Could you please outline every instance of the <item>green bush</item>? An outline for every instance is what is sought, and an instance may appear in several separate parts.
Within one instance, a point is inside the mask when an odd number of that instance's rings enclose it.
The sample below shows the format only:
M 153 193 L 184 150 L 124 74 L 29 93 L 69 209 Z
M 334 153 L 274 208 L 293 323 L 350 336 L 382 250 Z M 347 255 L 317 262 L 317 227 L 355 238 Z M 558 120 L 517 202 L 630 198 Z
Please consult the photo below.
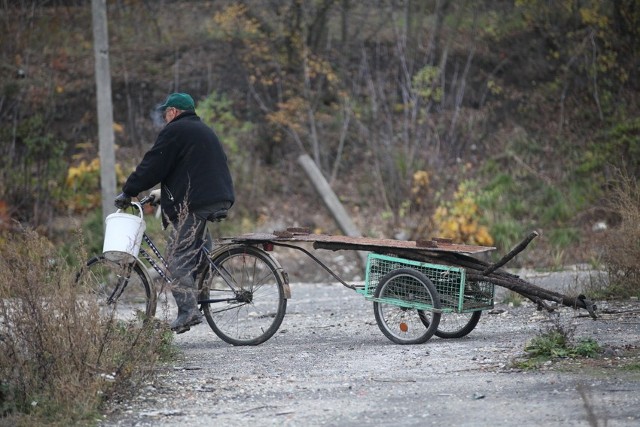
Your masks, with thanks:
M 571 343 L 567 335 L 564 331 L 557 329 L 552 330 L 534 337 L 525 348 L 525 350 L 531 358 L 542 358 L 547 360 L 555 358 L 576 357 L 595 357 L 600 351 L 600 345 L 592 339 L 582 339 L 575 343 Z
M 570 176 L 560 185 L 553 184 L 535 176 L 528 175 L 508 174 L 498 169 L 495 164 L 489 164 L 483 172 L 484 174 L 491 173 L 492 177 L 487 183 L 480 194 L 479 203 L 485 213 L 499 253 L 512 249 L 531 229 L 545 230 L 547 249 L 544 253 L 549 256 L 537 261 L 560 267 L 564 262 L 565 250 L 579 243 L 582 234 L 576 224 L 577 217 L 600 193 L 594 190 L 594 185 L 584 180 L 581 181 Z
M 525 369 L 535 369 L 544 363 L 554 359 L 563 358 L 592 358 L 598 356 L 601 350 L 600 345 L 592 339 L 588 338 L 583 338 L 575 341 L 573 336 L 574 328 L 566 327 L 560 324 L 559 319 L 555 318 L 553 325 L 530 340 L 527 344 L 524 349 L 527 354 L 527 358 L 516 363 L 516 366 Z
M 17 219 L 24 220 L 37 225 L 46 224 L 62 187 L 66 165 L 63 155 L 67 144 L 54 136 L 46 119 L 42 114 L 35 114 L 21 121 L 15 126 L 0 126 L 0 201 L 6 201 L 14 212 L 13 217 Z

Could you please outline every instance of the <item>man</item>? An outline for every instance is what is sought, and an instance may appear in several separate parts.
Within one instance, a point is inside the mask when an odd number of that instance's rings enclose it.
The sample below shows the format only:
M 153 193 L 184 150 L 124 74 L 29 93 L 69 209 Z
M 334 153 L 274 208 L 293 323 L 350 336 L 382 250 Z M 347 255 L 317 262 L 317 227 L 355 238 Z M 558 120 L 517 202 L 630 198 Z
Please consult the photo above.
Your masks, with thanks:
M 172 292 L 178 307 L 178 316 L 170 327 L 177 333 L 187 332 L 190 327 L 202 322 L 202 315 L 198 309 L 195 276 L 199 261 L 199 251 L 203 243 L 207 219 L 219 212 L 230 208 L 234 202 L 234 193 L 232 179 L 228 168 L 226 155 L 214 131 L 202 122 L 195 112 L 195 105 L 191 96 L 185 93 L 171 93 L 160 107 L 166 125 L 159 134 L 153 146 L 144 156 L 141 162 L 123 185 L 123 192 L 115 198 L 115 207 L 122 208 L 141 192 L 149 189 L 160 183 L 160 202 L 163 214 L 163 223 L 171 222 L 173 227 L 168 262 L 173 281 Z M 154 196 L 159 190 L 154 190 Z

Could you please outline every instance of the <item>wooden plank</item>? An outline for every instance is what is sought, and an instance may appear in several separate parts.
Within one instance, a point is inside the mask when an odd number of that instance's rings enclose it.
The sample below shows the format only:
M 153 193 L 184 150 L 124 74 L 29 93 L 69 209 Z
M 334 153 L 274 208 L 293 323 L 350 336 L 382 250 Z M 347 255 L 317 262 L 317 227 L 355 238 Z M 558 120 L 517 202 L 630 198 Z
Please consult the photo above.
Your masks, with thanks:
M 456 244 L 436 241 L 429 247 L 420 246 L 416 241 L 406 241 L 390 239 L 382 239 L 353 236 L 341 236 L 318 234 L 301 234 L 280 232 L 272 233 L 251 233 L 224 239 L 240 243 L 292 242 L 308 242 L 314 244 L 314 248 L 332 250 L 351 250 L 375 252 L 388 251 L 393 251 L 397 249 L 426 253 L 431 252 L 474 253 L 480 253 L 494 250 L 494 247 Z

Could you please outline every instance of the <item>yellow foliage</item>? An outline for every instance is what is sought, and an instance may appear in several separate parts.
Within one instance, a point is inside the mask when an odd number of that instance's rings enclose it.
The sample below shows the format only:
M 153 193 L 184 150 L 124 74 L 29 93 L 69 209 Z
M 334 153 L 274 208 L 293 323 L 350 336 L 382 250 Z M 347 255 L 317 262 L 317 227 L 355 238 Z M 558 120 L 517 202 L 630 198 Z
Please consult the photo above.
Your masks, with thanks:
M 293 97 L 284 102 L 278 104 L 278 110 L 272 112 L 267 115 L 267 120 L 272 123 L 289 129 L 298 133 L 302 132 L 304 129 L 303 123 L 305 122 L 305 113 L 308 109 L 307 101 L 300 97 Z
M 65 182 L 65 191 L 64 204 L 70 209 L 75 212 L 85 212 L 99 207 L 101 202 L 100 185 L 100 161 L 97 157 L 88 162 L 83 159 L 75 166 L 68 167 L 67 176 Z M 116 178 L 119 185 L 123 184 L 126 178 L 120 165 L 115 165 Z
M 599 77 L 599 83 L 606 87 L 608 84 L 625 83 L 629 79 L 627 60 L 620 53 L 628 51 L 630 46 L 637 38 L 640 19 L 640 9 L 636 7 L 637 1 L 607 2 L 599 0 L 585 0 L 578 2 L 574 0 L 516 0 L 515 4 L 527 24 L 546 33 L 557 33 L 553 43 L 559 47 L 551 52 L 550 57 L 562 62 L 573 61 L 573 58 L 584 57 L 584 63 L 577 62 L 574 71 L 590 77 L 592 73 L 607 74 L 605 78 Z M 620 37 L 618 25 L 623 21 L 631 38 Z M 575 26 L 572 31 L 559 33 L 557 29 Z M 615 10 L 615 17 L 611 12 Z M 589 40 L 588 44 L 583 40 Z M 575 22 L 577 17 L 579 22 Z
M 222 11 L 215 14 L 213 20 L 214 25 L 210 25 L 208 29 L 211 33 L 220 32 L 229 39 L 233 38 L 253 36 L 259 34 L 259 21 L 247 17 L 247 6 L 240 4 L 233 4 L 223 9 Z
M 113 126 L 113 131 L 116 133 L 123 133 L 124 131 L 124 127 L 122 124 L 115 122 L 114 122 L 112 126 Z
M 600 28 L 605 28 L 609 26 L 609 20 L 607 16 L 599 12 L 600 11 L 596 7 L 592 8 L 580 8 L 580 15 L 583 22 L 588 25 L 592 25 L 596 26 Z
M 306 63 L 306 70 L 310 78 L 314 79 L 321 75 L 325 77 L 329 83 L 333 83 L 338 81 L 338 77 L 333 68 L 329 62 L 321 58 L 314 55 L 308 55 Z
M 209 33 L 222 39 L 228 42 L 241 43 L 245 48 L 240 50 L 243 60 L 247 65 L 249 70 L 253 70 L 255 74 L 250 77 L 252 83 L 259 82 L 267 86 L 274 84 L 274 77 L 271 75 L 262 75 L 261 71 L 257 64 L 270 64 L 274 59 L 271 51 L 269 47 L 269 40 L 261 30 L 259 21 L 248 16 L 247 7 L 241 4 L 233 4 L 216 13 L 212 21 L 208 26 Z
M 94 178 L 93 175 L 99 174 L 99 159 L 95 158 L 89 164 L 83 159 L 78 166 L 70 166 L 68 170 L 66 182 L 67 187 L 73 188 L 75 189 L 79 186 Z
M 447 201 L 436 209 L 433 217 L 433 221 L 437 228 L 439 237 L 452 239 L 454 242 L 487 246 L 493 245 L 494 241 L 486 226 L 480 225 L 481 213 L 475 199 L 476 196 L 473 188 L 474 183 L 467 181 L 460 184 L 451 201 Z
M 422 170 L 417 170 L 413 175 L 413 180 L 411 189 L 412 201 L 413 204 L 418 207 L 422 205 L 426 200 L 430 200 L 429 194 L 430 188 L 430 176 L 429 172 Z
M 489 229 L 485 226 L 480 226 L 476 234 L 476 240 L 478 245 L 489 246 L 493 245 L 494 241 L 493 237 L 489 234 Z
M 414 173 L 413 178 L 413 185 L 411 190 L 412 194 L 416 194 L 424 190 L 428 189 L 430 181 L 430 176 L 428 172 L 421 170 L 419 170 Z
M 271 139 L 276 142 L 284 138 L 286 134 L 302 140 L 306 138 L 313 122 L 322 124 L 335 122 L 336 118 L 334 111 L 340 104 L 322 105 L 317 109 L 317 100 L 326 91 L 330 92 L 337 91 L 339 77 L 331 62 L 320 55 L 315 54 L 306 45 L 305 36 L 294 28 L 285 28 L 284 32 L 274 38 L 273 28 L 265 28 L 248 7 L 241 4 L 231 4 L 217 12 L 208 23 L 208 31 L 213 37 L 233 45 L 234 54 L 244 66 L 250 83 L 255 89 L 257 93 L 277 91 L 280 102 L 276 104 L 272 101 L 265 102 L 266 120 L 278 129 Z M 281 37 L 286 38 L 286 43 L 282 43 Z M 284 72 L 295 69 L 296 73 Z

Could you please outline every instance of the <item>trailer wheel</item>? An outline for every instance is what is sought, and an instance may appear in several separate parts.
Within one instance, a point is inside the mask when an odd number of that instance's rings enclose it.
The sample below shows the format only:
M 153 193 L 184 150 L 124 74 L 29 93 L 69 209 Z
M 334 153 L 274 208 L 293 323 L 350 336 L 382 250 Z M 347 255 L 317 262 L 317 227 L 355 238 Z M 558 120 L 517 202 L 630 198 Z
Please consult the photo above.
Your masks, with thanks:
M 436 332 L 440 319 L 441 314 L 439 310 L 441 306 L 439 297 L 435 287 L 425 275 L 418 271 L 411 268 L 399 268 L 388 273 L 380 279 L 374 295 L 375 300 L 373 305 L 376 322 L 385 336 L 393 342 L 399 344 L 421 344 L 427 341 Z M 414 303 L 425 304 L 433 307 L 434 311 L 422 310 L 405 307 L 406 303 L 412 304 Z
M 462 338 L 471 332 L 477 325 L 483 311 L 476 311 L 472 312 L 458 313 L 453 312 L 449 313 L 442 313 L 439 324 L 435 334 L 438 337 L 447 339 L 456 338 Z M 420 311 L 419 314 L 422 321 L 425 327 L 429 327 L 429 318 Z

